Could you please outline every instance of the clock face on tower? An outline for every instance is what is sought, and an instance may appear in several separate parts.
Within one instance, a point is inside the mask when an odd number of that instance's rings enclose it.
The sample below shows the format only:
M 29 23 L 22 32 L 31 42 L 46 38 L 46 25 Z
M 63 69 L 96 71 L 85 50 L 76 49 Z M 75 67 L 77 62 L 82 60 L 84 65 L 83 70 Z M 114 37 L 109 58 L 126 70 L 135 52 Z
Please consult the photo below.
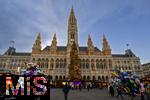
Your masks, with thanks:
M 71 44 L 73 44 L 74 40 L 75 39 L 71 39 Z
M 75 41 L 73 32 L 71 35 L 71 43 L 72 45 L 74 41 Z

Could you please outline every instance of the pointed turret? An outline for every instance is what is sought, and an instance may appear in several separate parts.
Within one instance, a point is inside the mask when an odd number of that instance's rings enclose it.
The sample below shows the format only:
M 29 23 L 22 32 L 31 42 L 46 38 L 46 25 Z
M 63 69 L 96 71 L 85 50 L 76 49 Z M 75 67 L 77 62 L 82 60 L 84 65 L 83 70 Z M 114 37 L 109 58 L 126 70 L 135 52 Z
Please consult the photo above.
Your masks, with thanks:
M 102 50 L 104 55 L 111 55 L 111 50 L 107 40 L 104 34 L 103 37 L 103 46 Z
M 39 32 L 38 34 L 34 44 L 33 45 L 32 50 L 32 54 L 39 54 L 41 51 L 41 37 Z
M 57 45 L 57 43 L 56 32 L 53 37 L 53 38 L 51 46 L 56 47 Z
M 57 43 L 56 32 L 53 37 L 52 43 L 51 44 L 51 48 L 50 49 L 51 53 L 56 53 L 57 47 Z
M 72 16 L 74 16 L 74 11 L 73 6 L 72 6 L 70 14 Z
M 73 43 L 74 40 L 75 42 L 78 47 L 78 34 L 77 30 L 78 32 L 77 27 L 77 21 L 75 16 L 73 7 L 72 6 L 70 13 L 70 15 L 68 21 L 68 41 L 67 45 L 72 45 Z
M 94 53 L 94 48 L 92 40 L 90 36 L 90 33 L 88 36 L 88 43 L 87 41 L 88 48 L 88 52 L 90 55 L 93 51 Z

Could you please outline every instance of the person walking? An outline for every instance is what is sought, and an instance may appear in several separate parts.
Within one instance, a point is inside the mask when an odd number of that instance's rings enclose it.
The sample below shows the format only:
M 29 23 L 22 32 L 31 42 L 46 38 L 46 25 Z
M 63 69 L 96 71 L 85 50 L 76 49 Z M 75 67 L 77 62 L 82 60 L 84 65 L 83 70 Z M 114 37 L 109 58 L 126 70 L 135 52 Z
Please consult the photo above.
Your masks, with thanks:
M 114 96 L 114 88 L 111 84 L 109 87 L 109 92 L 112 97 Z
M 65 100 L 68 100 L 68 95 L 70 88 L 66 83 L 63 88 L 63 89 Z
M 116 96 L 118 99 L 119 95 L 123 100 L 123 94 L 122 96 L 123 92 L 123 89 L 121 85 L 120 84 L 117 88 L 117 96 Z
M 79 88 L 80 92 L 82 89 L 82 85 L 80 83 Z
M 142 82 L 140 85 L 140 88 L 141 100 L 145 100 L 145 96 L 144 95 L 145 91 L 144 84 Z
M 146 84 L 145 90 L 146 96 L 147 99 L 145 100 L 150 100 L 150 84 Z
M 87 85 L 87 89 L 89 92 L 90 88 L 90 84 Z

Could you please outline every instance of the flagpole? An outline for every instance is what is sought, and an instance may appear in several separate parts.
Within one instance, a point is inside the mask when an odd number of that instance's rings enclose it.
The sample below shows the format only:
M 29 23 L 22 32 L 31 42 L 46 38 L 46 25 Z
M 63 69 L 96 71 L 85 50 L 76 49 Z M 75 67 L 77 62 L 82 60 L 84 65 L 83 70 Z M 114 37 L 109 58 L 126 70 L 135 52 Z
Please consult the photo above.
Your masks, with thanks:
M 126 47 L 127 45 L 127 49 L 129 49 L 129 44 L 127 42 Z

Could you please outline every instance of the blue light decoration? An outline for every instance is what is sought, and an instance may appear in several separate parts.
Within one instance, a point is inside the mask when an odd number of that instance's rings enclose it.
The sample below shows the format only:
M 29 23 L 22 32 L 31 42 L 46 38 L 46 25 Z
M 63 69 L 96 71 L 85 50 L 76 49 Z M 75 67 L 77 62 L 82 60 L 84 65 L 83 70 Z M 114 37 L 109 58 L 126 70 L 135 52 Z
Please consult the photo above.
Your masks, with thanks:
M 75 82 L 70 82 L 70 85 L 73 86 L 78 86 L 82 83 L 79 81 L 73 81 Z

